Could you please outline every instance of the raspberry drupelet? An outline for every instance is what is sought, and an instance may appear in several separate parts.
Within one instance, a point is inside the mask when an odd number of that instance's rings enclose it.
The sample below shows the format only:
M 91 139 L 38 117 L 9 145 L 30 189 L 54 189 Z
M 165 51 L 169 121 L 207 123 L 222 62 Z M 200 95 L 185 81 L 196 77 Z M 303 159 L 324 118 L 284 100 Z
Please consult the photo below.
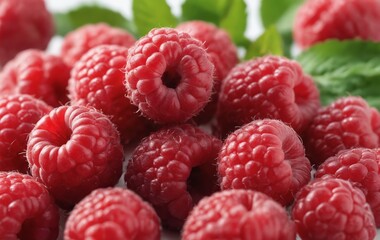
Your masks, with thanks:
M 357 96 L 351 96 L 347 97 L 341 97 L 329 105 L 320 109 L 311 123 L 305 133 L 304 140 L 307 154 L 312 164 L 319 165 L 325 161 L 329 157 L 333 156 L 342 150 L 347 149 L 360 147 L 367 148 L 375 148 L 379 146 L 380 124 L 380 113 L 374 108 L 370 107 L 366 101 L 362 98 Z
M 328 178 L 330 179 L 317 179 L 307 185 L 298 192 L 296 198 L 292 211 L 292 216 L 296 225 L 297 231 L 301 239 L 315 240 L 320 239 L 361 239 L 371 240 L 375 238 L 376 234 L 376 228 L 374 218 L 369 206 L 366 202 L 364 194 L 358 189 L 352 186 L 348 181 L 340 179 Z
M 11 240 L 15 239 L 30 240 L 56 240 L 59 232 L 59 214 L 58 207 L 54 204 L 54 200 L 49 194 L 45 186 L 29 175 L 13 172 L 0 172 L 0 235 L 1 239 Z
M 67 91 L 67 86 L 70 75 L 70 68 L 63 62 L 61 58 L 39 50 L 32 49 L 21 52 L 12 60 L 6 64 L 0 73 L 0 95 L 13 94 L 28 94 L 44 101 L 51 106 L 56 107 L 64 104 L 68 102 Z
M 266 194 L 283 205 L 288 205 L 292 203 L 295 195 L 299 189 L 308 183 L 311 177 L 311 168 L 309 160 L 306 158 L 304 147 L 297 133 L 290 127 L 279 120 L 269 119 L 255 120 L 232 133 L 227 137 L 219 154 L 218 163 L 218 172 L 220 179 L 221 190 L 232 189 L 249 189 L 259 191 Z
M 222 144 L 220 140 L 206 133 L 194 126 L 187 124 L 184 124 L 166 128 L 164 128 L 153 133 L 142 141 L 137 147 L 133 153 L 126 170 L 125 181 L 128 188 L 136 192 L 144 199 L 151 203 L 157 212 L 164 226 L 173 229 L 180 229 L 189 212 L 193 207 L 202 197 L 210 194 L 218 189 L 216 175 L 216 158 Z
M 278 119 L 288 124 L 295 129 L 297 133 L 301 134 L 311 121 L 320 105 L 319 91 L 311 77 L 305 74 L 300 66 L 296 61 L 277 56 L 264 56 L 264 57 L 253 59 L 238 65 L 232 69 L 227 77 L 223 80 L 218 102 L 217 117 L 217 123 L 220 133 L 223 137 L 227 135 L 238 127 L 248 123 L 255 119 L 269 118 Z
M 125 145 L 146 133 L 150 123 L 138 113 L 138 108 L 130 102 L 130 101 L 125 95 L 125 91 L 124 80 L 125 74 L 123 69 L 126 64 L 126 59 L 128 50 L 126 47 L 114 45 L 102 45 L 93 48 L 83 55 L 81 59 L 74 65 L 69 82 L 69 96 L 72 105 L 81 105 L 94 107 L 106 115 L 110 117 L 111 121 L 116 125 L 121 136 L 122 142 Z
M 380 41 L 380 31 L 377 30 L 380 23 L 380 2 L 376 0 L 308 0 L 300 7 L 294 19 L 293 34 L 295 42 L 302 48 L 306 48 L 329 39 L 337 39 L 341 40 L 350 39 L 362 39 L 372 41 Z
M 118 28 L 112 27 L 104 23 L 97 23 L 95 24 L 87 24 L 67 34 L 64 39 L 62 44 L 61 51 L 61 55 L 64 61 L 67 65 L 71 67 L 89 50 L 94 47 L 105 44 L 116 45 L 127 47 L 131 46 L 135 43 L 135 39 L 130 33 L 125 30 Z
M 160 224 L 158 216 L 152 207 L 141 199 L 137 194 L 129 190 L 120 188 L 106 188 L 95 190 L 78 203 L 70 214 L 65 227 L 64 236 L 65 240 L 107 239 L 118 240 L 160 240 Z
M 227 190 L 215 193 L 209 197 L 203 198 L 190 214 L 185 223 L 182 234 L 182 240 L 206 240 L 211 239 L 228 240 L 232 239 L 249 240 L 294 240 L 296 236 L 296 231 L 294 223 L 289 218 L 287 213 L 283 207 L 265 194 L 249 190 Z
M 137 105 L 142 114 L 158 123 L 164 124 L 169 123 L 181 123 L 188 120 L 200 112 L 210 99 L 213 83 L 213 79 L 214 67 L 207 53 L 199 40 L 192 38 L 189 34 L 170 28 L 157 28 L 150 31 L 147 35 L 142 37 L 129 50 L 126 69 L 126 79 L 125 84 L 127 88 L 127 93 L 133 104 Z
M 329 158 L 321 165 L 319 167 L 315 175 L 316 178 L 338 178 L 351 181 L 352 185 L 360 189 L 364 193 L 374 215 L 375 220 L 378 227 L 380 226 L 380 149 L 355 148 L 340 151 L 338 154 Z
M 25 152 L 27 143 L 27 139 L 29 134 L 38 120 L 53 109 L 44 102 L 29 95 L 15 94 L 17 95 L 4 96 L 0 97 L 0 171 L 18 171 L 23 173 L 27 173 L 28 167 L 28 163 L 26 159 Z
M 28 140 L 26 153 L 30 168 L 31 174 L 45 184 L 59 206 L 68 209 L 72 207 L 95 188 L 114 186 L 120 178 L 122 171 L 122 164 L 124 156 L 123 151 L 118 132 L 115 127 L 105 115 L 93 109 L 81 106 L 62 106 L 52 110 L 49 114 L 41 118 L 31 132 Z

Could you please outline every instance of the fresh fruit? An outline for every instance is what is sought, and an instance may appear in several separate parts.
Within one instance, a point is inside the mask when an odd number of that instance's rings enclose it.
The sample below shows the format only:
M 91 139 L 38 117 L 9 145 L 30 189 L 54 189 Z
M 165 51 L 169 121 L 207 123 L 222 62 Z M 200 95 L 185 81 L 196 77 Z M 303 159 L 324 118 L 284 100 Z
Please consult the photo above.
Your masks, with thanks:
M 208 122 L 215 115 L 217 103 L 218 94 L 222 80 L 226 77 L 229 72 L 239 61 L 237 53 L 237 49 L 227 32 L 211 23 L 197 20 L 180 23 L 176 28 L 177 30 L 185 32 L 191 36 L 201 41 L 215 68 L 213 91 L 211 100 L 195 119 L 197 122 L 204 123 Z
M 317 239 L 374 239 L 376 232 L 376 228 L 374 218 L 369 206 L 366 202 L 364 194 L 359 189 L 355 188 L 346 180 L 336 179 L 331 178 L 329 179 L 320 179 L 312 182 L 300 190 L 296 197 L 296 200 L 292 210 L 292 215 L 297 227 L 297 232 L 301 238 L 310 240 Z
M 134 46 L 129 49 L 126 70 L 126 79 L 125 84 L 127 88 L 127 93 L 133 104 L 137 106 L 143 115 L 159 123 L 180 123 L 188 120 L 200 112 L 205 105 L 209 101 L 213 84 L 213 77 L 214 67 L 200 41 L 191 37 L 187 33 L 181 32 L 171 28 L 158 28 L 152 30 L 145 36 L 139 39 Z
M 311 121 L 320 105 L 319 92 L 311 77 L 303 73 L 301 66 L 295 61 L 283 57 L 275 56 L 265 56 L 265 57 L 253 59 L 238 65 L 232 69 L 227 77 L 223 80 L 218 102 L 217 117 L 218 126 L 222 136 L 226 136 L 238 127 L 248 123 L 254 119 L 271 118 L 281 120 L 291 126 L 299 133 L 303 131 Z
M 0 172 L 0 233 L 1 239 L 8 240 L 18 239 L 27 240 L 57 240 L 59 229 L 59 214 L 58 209 L 46 188 L 46 187 L 30 176 L 14 172 Z
M 99 45 L 107 44 L 114 45 L 118 45 L 126 47 L 129 47 L 135 43 L 135 39 L 130 33 L 125 30 L 113 27 L 110 26 L 104 23 L 98 23 L 96 24 L 87 24 L 67 34 L 64 39 L 61 48 L 61 55 L 64 61 L 67 65 L 71 67 L 90 49 Z
M 376 0 L 309 0 L 304 2 L 296 14 L 293 29 L 294 40 L 300 47 L 305 48 L 328 39 L 337 39 L 341 40 L 348 39 L 356 39 L 356 38 L 373 41 L 380 41 L 380 33 L 378 30 L 378 26 L 380 23 L 380 2 Z
M 31 174 L 47 186 L 48 189 L 59 205 L 64 208 L 70 208 L 93 190 L 97 188 L 112 186 L 117 183 L 122 173 L 123 151 L 117 130 L 108 118 L 103 114 L 94 109 L 81 106 L 62 106 L 52 110 L 49 114 L 41 118 L 31 132 L 28 140 L 26 153 L 30 168 Z
M 15 94 L 17 95 L 5 96 L 0 97 L 0 171 L 18 171 L 23 173 L 27 173 L 28 165 L 25 154 L 27 139 L 29 134 L 39 119 L 46 114 L 50 112 L 53 109 L 43 101 L 36 99 L 29 95 Z
M 19 94 L 28 94 L 44 101 L 51 106 L 56 107 L 66 103 L 68 100 L 66 89 L 70 75 L 70 68 L 64 63 L 60 57 L 49 54 L 39 50 L 32 50 L 26 50 L 18 54 L 15 59 L 11 60 L 5 65 L 0 74 L 0 95 Z
M 334 156 L 329 158 L 321 165 L 319 167 L 315 175 L 316 178 L 338 178 L 351 181 L 352 185 L 360 189 L 364 193 L 374 215 L 377 226 L 380 226 L 380 149 L 355 148 L 353 149 L 343 150 Z
M 119 188 L 106 188 L 95 190 L 76 205 L 74 209 L 67 220 L 64 234 L 65 240 L 109 239 L 116 240 L 160 240 L 160 224 L 159 219 L 153 208 L 145 202 L 137 195 L 130 190 Z
M 279 204 L 264 194 L 248 190 L 225 190 L 227 191 L 218 192 L 209 197 L 203 198 L 193 210 L 187 219 L 183 229 L 182 240 L 205 240 L 212 239 L 227 240 L 231 239 L 248 240 L 254 239 L 257 240 L 294 240 L 296 236 L 295 225 L 289 218 L 284 208 Z
M 220 140 L 206 133 L 194 126 L 187 124 L 165 128 L 153 133 L 142 141 L 134 151 L 126 169 L 125 180 L 127 187 L 137 193 L 144 199 L 151 203 L 157 212 L 164 226 L 176 229 L 180 229 L 193 206 L 204 196 L 210 194 L 217 189 L 216 168 L 216 158 L 222 144 Z
M 370 148 L 375 148 L 379 146 L 380 124 L 380 113 L 375 109 L 370 107 L 365 100 L 357 96 L 341 97 L 329 105 L 320 109 L 307 130 L 304 138 L 307 154 L 312 163 L 318 166 L 322 163 L 329 157 L 333 156 L 341 150 L 359 147 Z
M 111 118 L 110 119 L 116 126 L 121 135 L 122 141 L 125 144 L 144 135 L 147 130 L 148 121 L 137 113 L 138 109 L 135 105 L 131 104 L 129 99 L 125 96 L 124 77 L 125 75 L 122 69 L 125 67 L 128 48 L 115 45 L 101 45 L 90 50 L 74 65 L 69 82 L 69 96 L 72 105 L 81 105 L 94 107 Z
M 54 24 L 52 15 L 46 8 L 44 0 L 1 0 L 0 3 L 0 52 L 0 67 L 16 56 L 20 52 L 24 50 L 33 48 L 43 50 L 47 47 L 50 40 L 54 33 Z
M 311 167 L 309 162 L 305 155 L 305 150 L 296 132 L 291 128 L 279 120 L 269 119 L 255 120 L 232 133 L 227 137 L 219 154 L 218 163 L 218 172 L 220 179 L 221 190 L 232 189 L 249 189 L 262 192 L 284 205 L 291 204 L 295 195 L 299 189 L 308 183 L 311 177 Z

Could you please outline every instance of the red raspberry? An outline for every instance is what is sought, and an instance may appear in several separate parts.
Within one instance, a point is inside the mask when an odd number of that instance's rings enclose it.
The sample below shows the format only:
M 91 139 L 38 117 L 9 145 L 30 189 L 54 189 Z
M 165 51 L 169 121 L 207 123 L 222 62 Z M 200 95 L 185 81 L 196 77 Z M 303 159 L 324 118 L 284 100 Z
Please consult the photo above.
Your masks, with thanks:
M 212 195 L 201 200 L 197 206 L 195 206 L 185 223 L 182 235 L 182 240 L 201 240 L 216 239 L 223 240 L 234 239 L 249 240 L 253 239 L 258 240 L 294 240 L 296 236 L 295 225 L 289 218 L 284 208 L 269 197 L 262 193 L 249 190 L 226 190 Z
M 47 115 L 40 119 L 30 134 L 26 153 L 32 175 L 38 178 L 41 182 L 45 184 L 50 192 L 55 198 L 57 203 L 64 208 L 70 208 L 93 190 L 97 188 L 112 186 L 118 182 L 122 172 L 123 152 L 118 133 L 116 129 L 107 117 L 99 112 L 85 107 L 77 106 L 63 106 L 54 109 Z
M 319 165 L 329 157 L 333 156 L 341 150 L 358 147 L 371 148 L 376 148 L 379 144 L 380 125 L 379 116 L 379 112 L 373 108 L 370 108 L 366 101 L 360 97 L 355 97 L 351 96 L 341 98 L 330 104 L 330 105 L 320 109 L 306 132 L 304 140 L 309 159 L 314 164 Z
M 24 94 L 28 94 L 44 101 L 48 104 L 55 107 L 65 103 L 68 101 L 66 89 L 70 75 L 70 70 L 60 57 L 54 56 L 38 50 L 25 50 L 17 55 L 16 58 L 6 64 L 0 74 L 0 94 L 13 94 L 17 93 Z
M 211 194 L 216 188 L 216 158 L 222 144 L 220 140 L 207 134 L 198 128 L 188 124 L 185 124 L 159 130 L 143 140 L 135 150 L 130 161 L 128 163 L 125 179 L 128 188 L 134 191 L 151 203 L 157 212 L 165 226 L 179 229 L 182 225 L 193 205 L 197 203 L 201 197 Z
M 123 84 L 125 74 L 122 70 L 126 65 L 127 48 L 121 46 L 111 45 L 101 45 L 90 50 L 76 63 L 71 73 L 71 78 L 69 81 L 69 96 L 72 104 L 92 106 L 100 110 L 105 114 L 109 116 L 111 120 L 117 127 L 125 144 L 146 132 L 147 120 L 137 114 L 138 109 L 135 105 L 131 104 L 129 99 L 125 95 L 125 88 Z
M 75 206 L 68 219 L 65 228 L 65 240 L 103 239 L 123 240 L 125 239 L 160 240 L 160 224 L 159 219 L 153 208 L 134 193 L 126 189 L 116 188 L 107 188 L 105 189 L 98 189 L 93 191 Z
M 98 23 L 96 24 L 88 24 L 81 27 L 67 34 L 64 39 L 62 44 L 61 51 L 61 55 L 66 64 L 72 67 L 82 56 L 84 54 L 93 47 L 105 44 L 116 45 L 127 47 L 132 46 L 135 42 L 135 38 L 128 32 L 122 29 L 112 27 L 104 23 Z
M 32 48 L 41 50 L 45 49 L 54 33 L 54 22 L 51 13 L 46 8 L 45 1 L 41 0 L 0 0 L 0 66 L 4 64 L 16 56 L 16 54 L 24 50 Z
M 380 149 L 354 148 L 356 149 L 342 150 L 336 155 L 327 159 L 322 165 L 320 165 L 315 175 L 316 178 L 330 178 L 330 177 L 348 180 L 356 187 L 357 187 L 363 191 L 374 215 L 376 221 L 376 225 L 380 227 Z
M 270 196 L 277 201 L 284 205 L 292 203 L 293 197 L 299 189 L 309 182 L 311 175 L 311 167 L 309 162 L 305 155 L 303 144 L 294 130 L 279 120 L 267 119 L 257 120 L 245 125 L 228 136 L 224 143 L 219 155 L 218 171 L 220 178 L 222 189 L 250 189 L 262 192 Z
M 292 215 L 297 227 L 297 231 L 301 238 L 310 240 L 317 239 L 374 239 L 376 232 L 376 228 L 373 216 L 369 206 L 366 202 L 365 198 L 362 192 L 354 187 L 346 180 L 336 179 L 331 178 L 327 179 L 314 181 L 300 190 L 296 197 L 295 205 L 293 206 Z
M 159 123 L 177 123 L 186 121 L 201 111 L 208 101 L 211 95 L 211 91 L 213 83 L 213 65 L 203 47 L 201 42 L 191 37 L 186 33 L 169 28 L 152 29 L 147 35 L 138 40 L 134 46 L 129 49 L 126 70 L 126 85 L 128 89 L 128 94 L 133 103 L 138 106 L 142 113 L 148 117 Z
M 45 186 L 40 183 L 30 176 L 14 172 L 0 172 L 0 233 L 1 239 L 6 240 L 20 239 L 25 240 L 53 240 L 57 239 L 59 231 L 59 214 L 58 209 L 55 205 L 53 200 L 50 196 Z
M 25 154 L 27 138 L 34 126 L 41 117 L 50 112 L 52 108 L 42 101 L 36 99 L 29 95 L 12 95 L 14 96 L 0 97 L 0 171 L 9 171 L 16 170 L 25 173 L 27 172 L 28 166 Z
M 213 93 L 211 101 L 206 105 L 204 110 L 195 118 L 201 122 L 206 122 L 214 116 L 217 104 L 218 94 L 222 80 L 226 77 L 229 72 L 239 61 L 237 53 L 237 49 L 227 32 L 211 23 L 198 20 L 194 21 L 189 21 L 181 24 L 176 27 L 177 30 L 187 32 L 191 36 L 201 41 L 206 50 L 209 55 L 211 61 L 214 65 L 215 69 Z
M 267 118 L 272 118 L 281 120 L 289 124 L 300 134 L 311 121 L 320 105 L 319 92 L 311 77 L 303 73 L 301 66 L 296 62 L 283 57 L 273 56 L 266 56 L 261 58 L 257 58 L 241 64 L 232 69 L 230 73 L 223 81 L 218 103 L 217 118 L 220 129 L 223 136 L 234 130 L 238 127 L 248 123 L 254 119 Z
M 305 48 L 328 39 L 339 39 L 339 40 L 360 38 L 361 39 L 375 41 L 380 41 L 380 32 L 378 29 L 380 22 L 380 2 L 377 0 L 309 0 L 304 2 L 296 14 L 293 30 L 294 39 L 300 47 Z

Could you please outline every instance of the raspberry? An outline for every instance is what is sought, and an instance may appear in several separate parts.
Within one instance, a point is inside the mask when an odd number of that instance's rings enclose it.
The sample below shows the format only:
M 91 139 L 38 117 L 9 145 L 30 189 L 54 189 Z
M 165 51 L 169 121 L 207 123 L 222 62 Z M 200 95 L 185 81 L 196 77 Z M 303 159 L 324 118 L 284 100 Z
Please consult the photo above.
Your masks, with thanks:
M 42 101 L 36 99 L 29 95 L 13 95 L 11 96 L 4 96 L 0 97 L 0 171 L 10 171 L 15 170 L 26 173 L 28 168 L 28 164 L 24 153 L 26 149 L 27 138 L 34 126 L 41 117 L 50 112 L 52 108 Z
M 70 208 L 93 190 L 97 188 L 112 186 L 118 182 L 122 172 L 123 152 L 118 133 L 114 126 L 107 117 L 96 110 L 80 106 L 63 106 L 54 109 L 47 115 L 41 118 L 31 132 L 28 140 L 26 153 L 32 175 L 44 183 L 59 205 L 64 208 Z
M 122 29 L 112 27 L 104 23 L 99 23 L 95 24 L 88 24 L 81 27 L 73 31 L 66 35 L 63 41 L 61 49 L 61 55 L 65 63 L 71 67 L 89 50 L 94 47 L 105 44 L 116 45 L 127 47 L 132 46 L 135 42 L 135 38 L 128 32 Z
M 53 240 L 57 239 L 59 230 L 59 215 L 58 208 L 54 205 L 54 201 L 50 196 L 45 186 L 38 182 L 30 176 L 14 172 L 0 172 L 0 233 L 1 239 L 8 240 L 16 239 L 39 240 Z
M 300 134 L 311 121 L 320 105 L 319 92 L 311 77 L 303 73 L 301 67 L 297 62 L 285 58 L 276 56 L 267 56 L 254 59 L 236 66 L 223 81 L 219 97 L 217 116 L 218 125 L 223 136 L 234 130 L 238 127 L 248 123 L 254 119 L 271 118 L 278 119 L 289 124 Z
M 356 149 L 342 150 L 336 155 L 327 159 L 322 165 L 320 165 L 316 173 L 316 178 L 328 178 L 330 177 L 348 180 L 356 187 L 357 187 L 363 191 L 374 215 L 376 221 L 376 225 L 380 227 L 380 153 L 380 149 L 354 148 Z
M 333 156 L 341 150 L 359 147 L 370 148 L 376 148 L 379 144 L 379 137 L 380 121 L 376 121 L 379 117 L 379 112 L 373 108 L 370 108 L 366 101 L 360 97 L 349 96 L 337 99 L 336 101 L 327 106 L 320 109 L 307 130 L 304 139 L 307 152 L 309 158 L 314 165 L 319 165 L 329 157 Z
M 125 83 L 128 89 L 127 93 L 132 101 L 141 111 L 144 115 L 159 123 L 177 123 L 186 121 L 201 111 L 208 101 L 211 95 L 211 91 L 213 83 L 213 72 L 214 68 L 209 58 L 200 41 L 190 37 L 187 33 L 179 32 L 174 29 L 168 28 L 152 29 L 147 35 L 138 40 L 134 46 L 129 49 L 126 70 L 126 79 Z
M 289 218 L 284 208 L 269 197 L 262 193 L 249 190 L 226 190 L 212 195 L 201 200 L 188 217 L 184 226 L 182 237 L 183 240 L 230 239 L 238 239 L 247 240 L 251 239 L 260 240 L 275 240 L 279 239 L 286 240 L 293 240 L 296 236 L 295 225 Z
M 362 192 L 354 187 L 346 180 L 336 179 L 327 179 L 314 181 L 300 190 L 296 197 L 295 204 L 292 211 L 292 215 L 296 225 L 298 233 L 302 239 L 374 239 L 376 233 L 376 229 L 373 215 L 368 205 Z
M 308 0 L 301 6 L 296 15 L 293 30 L 294 39 L 300 47 L 305 48 L 328 39 L 339 39 L 339 40 L 360 38 L 361 39 L 375 41 L 380 41 L 380 33 L 378 30 L 378 26 L 380 23 L 380 2 L 376 0 Z
M 123 84 L 124 78 L 124 72 L 120 69 L 125 68 L 127 52 L 127 48 L 121 46 L 111 45 L 101 45 L 90 50 L 76 63 L 71 73 L 71 77 L 69 81 L 69 96 L 72 104 L 81 105 L 92 106 L 106 114 L 117 127 L 125 144 L 146 132 L 148 121 L 141 117 L 137 113 L 138 109 L 135 105 L 131 104 L 129 99 L 125 95 L 125 88 Z
M 54 27 L 53 18 L 50 12 L 46 8 L 44 0 L 23 0 L 19 1 L 11 0 L 0 0 L 0 7 L 0 66 L 12 59 L 21 51 L 32 48 L 41 50 L 45 49 L 54 33 Z
M 152 134 L 143 140 L 135 150 L 128 164 L 125 176 L 125 180 L 128 188 L 136 192 L 143 198 L 152 204 L 160 217 L 163 224 L 167 227 L 179 230 L 193 205 L 197 203 L 201 197 L 211 194 L 216 188 L 216 158 L 222 144 L 220 140 L 207 134 L 198 128 L 188 124 L 180 125 L 162 129 Z
M 308 183 L 310 179 L 311 166 L 305 155 L 303 144 L 294 130 L 279 120 L 267 119 L 253 121 L 242 127 L 231 134 L 227 137 L 219 154 L 218 169 L 222 189 L 251 189 L 263 192 L 285 206 L 293 202 L 293 197 L 299 189 Z
M 205 108 L 195 119 L 203 123 L 211 119 L 215 115 L 217 103 L 218 94 L 222 80 L 226 77 L 229 72 L 239 61 L 237 53 L 237 49 L 227 32 L 211 23 L 198 20 L 194 21 L 189 21 L 181 24 L 176 27 L 177 30 L 187 32 L 191 36 L 201 41 L 209 55 L 211 62 L 214 64 L 215 70 L 213 92 L 212 99 L 205 107 Z
M 39 50 L 25 50 L 17 55 L 16 58 L 6 64 L 0 74 L 0 94 L 28 94 L 44 101 L 51 106 L 55 107 L 65 103 L 68 101 L 66 88 L 70 74 L 70 70 L 60 57 L 48 54 Z
M 134 239 L 149 240 L 160 239 L 160 226 L 159 219 L 153 208 L 134 193 L 126 189 L 116 188 L 108 188 L 104 189 L 98 189 L 93 191 L 80 202 L 75 207 L 68 218 L 64 234 L 66 240 L 99 239 Z

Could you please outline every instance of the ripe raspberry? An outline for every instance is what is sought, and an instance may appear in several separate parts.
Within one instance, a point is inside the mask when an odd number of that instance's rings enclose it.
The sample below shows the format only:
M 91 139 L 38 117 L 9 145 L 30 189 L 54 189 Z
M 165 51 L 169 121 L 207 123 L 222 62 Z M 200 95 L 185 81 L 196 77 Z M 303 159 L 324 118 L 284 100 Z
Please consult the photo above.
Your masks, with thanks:
M 293 33 L 295 41 L 300 47 L 305 48 L 328 39 L 339 39 L 339 40 L 360 38 L 361 39 L 375 41 L 380 41 L 380 31 L 377 30 L 380 23 L 380 2 L 376 0 L 308 0 L 301 6 L 296 15 L 293 29 Z
M 123 84 L 125 74 L 122 70 L 126 65 L 127 48 L 121 46 L 111 45 L 101 45 L 90 50 L 76 63 L 71 73 L 71 77 L 69 81 L 69 96 L 72 104 L 81 105 L 92 106 L 106 114 L 117 127 L 125 144 L 146 132 L 148 121 L 141 117 L 137 113 L 138 109 L 135 105 L 131 104 L 129 99 L 125 95 L 125 88 Z
M 28 168 L 28 165 L 25 154 L 27 138 L 34 126 L 41 117 L 50 112 L 52 108 L 42 101 L 36 99 L 29 95 L 14 95 L 10 96 L 4 96 L 0 97 L 0 171 L 10 171 L 15 170 L 26 173 Z
M 330 105 L 320 109 L 306 132 L 304 140 L 308 156 L 313 164 L 319 165 L 329 157 L 333 156 L 341 150 L 358 147 L 371 148 L 375 148 L 379 145 L 380 121 L 376 121 L 379 117 L 379 112 L 373 108 L 370 108 L 365 100 L 360 97 L 355 97 L 351 96 L 341 98 L 330 104 Z
M 21 239 L 26 240 L 53 240 L 57 239 L 59 228 L 59 215 L 58 208 L 54 205 L 54 201 L 50 196 L 45 186 L 38 182 L 30 176 L 14 172 L 0 172 L 0 233 L 1 239 L 6 240 Z
M 108 188 L 104 189 L 98 189 L 93 191 L 75 206 L 68 219 L 65 228 L 65 240 L 103 239 L 124 240 L 124 239 L 151 240 L 160 239 L 160 224 L 159 219 L 153 208 L 134 193 L 126 189 L 116 188 Z
M 48 54 L 39 50 L 25 50 L 16 56 L 16 58 L 6 64 L 0 74 L 0 94 L 28 94 L 44 101 L 48 104 L 54 107 L 65 103 L 68 101 L 66 88 L 70 74 L 70 70 L 60 57 Z
M 296 225 L 298 233 L 302 239 L 374 239 L 376 233 L 376 229 L 373 215 L 368 205 L 362 192 L 351 185 L 348 181 L 330 178 L 328 179 L 314 181 L 300 190 L 296 197 L 295 204 L 292 211 L 292 215 Z
M 79 106 L 63 106 L 54 109 L 47 115 L 40 119 L 30 134 L 26 153 L 32 175 L 36 177 L 45 185 L 61 207 L 70 208 L 93 190 L 97 188 L 112 186 L 117 183 L 122 171 L 123 153 L 117 130 L 106 116 L 95 110 Z
M 211 61 L 214 65 L 215 69 L 214 79 L 214 83 L 212 99 L 205 107 L 205 108 L 195 119 L 203 123 L 211 119 L 215 115 L 217 103 L 218 94 L 222 80 L 226 77 L 229 72 L 239 61 L 237 53 L 237 49 L 227 32 L 211 23 L 198 20 L 194 21 L 189 21 L 181 24 L 176 27 L 177 30 L 186 32 L 191 36 L 201 41 L 206 50 L 209 55 Z
M 127 93 L 132 101 L 141 111 L 144 115 L 159 123 L 177 123 L 186 121 L 201 111 L 211 96 L 211 91 L 213 83 L 213 72 L 214 68 L 201 42 L 191 37 L 186 33 L 169 28 L 152 29 L 147 35 L 138 40 L 134 46 L 129 49 L 126 70 L 126 85 L 128 89 Z
M 251 240 L 249 239 L 262 240 L 294 240 L 296 236 L 295 225 L 289 218 L 284 208 L 269 197 L 262 193 L 249 190 L 226 190 L 212 195 L 201 200 L 197 206 L 195 206 L 185 223 L 182 238 L 184 240 L 232 239 Z
M 318 169 L 315 176 L 317 178 L 330 178 L 330 177 L 348 180 L 356 187 L 357 187 L 363 191 L 374 215 L 377 226 L 380 226 L 380 149 L 354 148 L 356 149 L 342 150 L 336 155 L 327 159 Z
M 46 8 L 44 0 L 0 0 L 0 66 L 5 64 L 8 61 L 14 58 L 16 54 L 24 50 L 32 48 L 41 50 L 45 49 L 54 33 L 54 25 L 52 15 Z
M 283 57 L 273 56 L 265 56 L 265 57 L 254 59 L 239 65 L 232 69 L 229 75 L 223 80 L 218 105 L 217 115 L 218 125 L 223 136 L 234 130 L 238 127 L 248 123 L 254 119 L 267 118 L 272 118 L 281 120 L 289 124 L 300 134 L 311 121 L 320 105 L 319 92 L 311 77 L 303 73 L 300 65 L 296 62 Z
M 294 130 L 279 120 L 267 119 L 257 120 L 245 125 L 228 136 L 219 154 L 218 171 L 220 178 L 222 189 L 250 189 L 262 192 L 284 205 L 292 203 L 294 196 L 298 190 L 309 182 L 310 178 L 311 167 L 309 162 L 305 155 L 303 144 Z
M 135 42 L 135 38 L 128 32 L 122 29 L 112 27 L 104 23 L 99 23 L 95 24 L 88 24 L 81 27 L 67 34 L 64 39 L 62 44 L 61 51 L 61 55 L 65 63 L 71 67 L 89 50 L 94 47 L 105 44 L 116 45 L 127 47 L 132 46 Z
M 125 179 L 128 188 L 134 191 L 153 205 L 161 219 L 162 222 L 166 227 L 180 229 L 182 225 L 192 207 L 204 196 L 210 194 L 216 190 L 216 158 L 222 144 L 220 140 L 207 134 L 198 128 L 188 124 L 185 124 L 159 130 L 143 140 L 135 150 L 130 161 L 128 163 Z

